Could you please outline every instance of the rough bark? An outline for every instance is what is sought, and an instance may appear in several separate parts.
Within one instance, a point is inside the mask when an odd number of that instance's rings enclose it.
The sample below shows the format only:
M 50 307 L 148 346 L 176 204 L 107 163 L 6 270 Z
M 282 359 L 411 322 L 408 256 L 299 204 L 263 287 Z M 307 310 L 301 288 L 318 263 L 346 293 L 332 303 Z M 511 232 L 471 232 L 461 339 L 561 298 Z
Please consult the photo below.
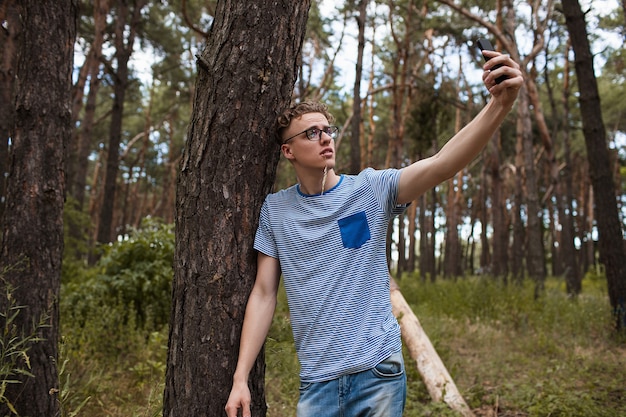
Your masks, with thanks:
M 21 383 L 8 384 L 5 395 L 21 416 L 59 416 L 59 385 L 57 368 L 59 328 L 58 304 L 63 246 L 63 206 L 65 194 L 64 163 L 66 142 L 71 133 L 71 101 L 70 94 L 73 51 L 76 29 L 76 4 L 70 0 L 43 2 L 39 0 L 22 0 L 17 7 L 24 30 L 19 40 L 14 95 L 11 100 L 15 117 L 12 130 L 6 208 L 2 221 L 2 241 L 0 247 L 0 269 L 3 275 L 2 288 L 9 284 L 16 305 L 22 306 L 13 324 L 18 336 L 36 335 L 41 340 L 28 345 L 28 365 L 24 359 L 20 366 L 32 373 L 33 377 L 20 374 L 10 376 Z M 0 415 L 12 415 L 4 402 L 0 407 Z M 5 312 L 8 302 L 4 297 L 0 301 L 0 311 Z
M 265 196 L 271 191 L 279 155 L 273 135 L 276 116 L 289 103 L 297 75 L 310 1 L 278 2 L 267 0 L 219 1 L 207 46 L 198 58 L 198 74 L 194 104 L 186 146 L 179 170 L 176 207 L 176 241 L 172 304 L 163 416 L 223 416 L 237 361 L 240 337 L 246 302 L 255 278 L 256 266 L 253 242 L 261 206 Z M 264 359 L 261 353 L 250 374 L 252 416 L 265 416 L 264 383 Z

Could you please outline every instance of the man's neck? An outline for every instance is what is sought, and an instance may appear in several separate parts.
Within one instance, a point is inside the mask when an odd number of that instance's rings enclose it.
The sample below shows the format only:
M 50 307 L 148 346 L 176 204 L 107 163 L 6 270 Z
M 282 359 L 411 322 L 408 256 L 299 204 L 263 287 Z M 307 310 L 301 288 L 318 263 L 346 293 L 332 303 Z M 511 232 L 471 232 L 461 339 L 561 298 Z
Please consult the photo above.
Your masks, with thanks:
M 329 168 L 325 175 L 323 170 L 319 172 L 299 173 L 298 177 L 299 181 L 300 191 L 305 194 L 310 195 L 314 195 L 321 194 L 336 186 L 339 181 L 340 176 L 335 173 L 333 168 Z

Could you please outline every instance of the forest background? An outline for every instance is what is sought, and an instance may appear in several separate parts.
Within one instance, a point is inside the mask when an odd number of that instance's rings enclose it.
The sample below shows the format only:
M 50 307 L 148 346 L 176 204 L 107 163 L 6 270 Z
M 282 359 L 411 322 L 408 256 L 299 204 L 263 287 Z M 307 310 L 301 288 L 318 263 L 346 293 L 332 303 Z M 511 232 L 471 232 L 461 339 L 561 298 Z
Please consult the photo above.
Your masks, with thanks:
M 475 358 L 492 356 L 492 364 L 509 367 L 511 357 L 499 358 L 484 340 L 527 332 L 533 337 L 515 339 L 539 344 L 545 360 L 542 364 L 559 381 L 528 374 L 516 367 L 506 370 L 527 383 L 547 385 L 511 394 L 525 384 L 508 387 L 494 373 L 473 381 L 471 368 L 457 372 L 476 412 L 510 415 L 616 415 L 623 410 L 624 377 L 614 370 L 624 366 L 624 347 L 610 336 L 611 320 L 606 286 L 598 251 L 592 187 L 577 101 L 579 94 L 568 35 L 560 8 L 551 2 L 515 3 L 506 16 L 494 11 L 503 4 L 487 2 L 460 9 L 453 3 L 361 2 L 367 13 L 361 15 L 355 4 L 312 3 L 294 100 L 319 99 L 328 103 L 341 128 L 337 143 L 339 172 L 354 172 L 366 167 L 400 167 L 432 154 L 486 103 L 487 95 L 479 79 L 481 59 L 472 42 L 481 35 L 523 63 L 528 91 L 522 103 L 532 115 L 525 126 L 512 114 L 482 156 L 446 184 L 431 190 L 393 225 L 389 241 L 390 266 L 420 317 L 432 320 L 428 331 L 453 369 L 468 365 L 460 362 L 469 340 L 476 340 Z M 208 36 L 214 8 L 211 2 L 101 2 L 80 2 L 72 96 L 73 133 L 67 150 L 65 228 L 61 307 L 61 398 L 67 415 L 157 415 L 160 408 L 170 312 L 176 179 L 191 116 L 197 67 L 204 65 L 199 53 Z M 618 212 L 623 231 L 625 194 L 624 94 L 624 10 L 609 2 L 593 2 L 587 15 L 598 80 Z M 289 341 L 288 312 L 279 308 L 268 347 L 271 367 L 269 381 L 270 415 L 290 415 L 297 371 Z M 603 378 L 586 381 L 576 374 L 574 388 L 560 383 L 572 377 L 573 364 L 584 359 L 587 369 L 602 370 Z M 555 326 L 576 335 L 577 352 L 563 362 Z M 280 161 L 274 189 L 294 184 L 295 178 L 287 163 Z M 423 416 L 424 394 L 417 375 L 412 375 L 416 401 L 408 408 Z M 357 58 L 359 21 L 364 29 L 362 66 Z M 11 140 L 1 152 L 9 156 Z M 13 316 L 5 313 L 5 329 Z M 599 347 L 587 343 L 603 340 Z

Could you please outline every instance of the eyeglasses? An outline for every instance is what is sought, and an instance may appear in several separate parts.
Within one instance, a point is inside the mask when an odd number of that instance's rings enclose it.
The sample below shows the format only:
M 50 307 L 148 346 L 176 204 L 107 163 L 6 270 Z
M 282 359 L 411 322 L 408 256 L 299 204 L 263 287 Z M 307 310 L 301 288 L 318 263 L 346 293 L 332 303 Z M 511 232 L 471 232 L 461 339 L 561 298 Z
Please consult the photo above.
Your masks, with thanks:
M 322 134 L 323 132 L 329 136 L 333 139 L 335 139 L 337 135 L 338 130 L 338 126 L 330 126 L 320 129 L 315 127 L 307 129 L 293 136 L 286 139 L 282 144 L 285 144 L 292 139 L 304 133 L 306 134 L 306 138 L 311 141 L 316 141 L 321 140 Z

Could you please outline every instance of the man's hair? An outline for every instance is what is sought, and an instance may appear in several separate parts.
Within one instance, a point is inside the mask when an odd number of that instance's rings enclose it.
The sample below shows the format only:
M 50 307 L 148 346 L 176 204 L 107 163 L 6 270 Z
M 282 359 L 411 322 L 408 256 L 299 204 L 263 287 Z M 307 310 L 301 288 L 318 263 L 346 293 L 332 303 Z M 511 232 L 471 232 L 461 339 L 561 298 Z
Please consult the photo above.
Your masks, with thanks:
M 293 105 L 284 111 L 278 117 L 276 123 L 276 130 L 275 138 L 278 144 L 282 145 L 283 141 L 282 134 L 289 126 L 292 120 L 308 113 L 322 113 L 331 125 L 334 121 L 334 116 L 328 111 L 328 107 L 322 103 L 314 101 L 304 101 Z

